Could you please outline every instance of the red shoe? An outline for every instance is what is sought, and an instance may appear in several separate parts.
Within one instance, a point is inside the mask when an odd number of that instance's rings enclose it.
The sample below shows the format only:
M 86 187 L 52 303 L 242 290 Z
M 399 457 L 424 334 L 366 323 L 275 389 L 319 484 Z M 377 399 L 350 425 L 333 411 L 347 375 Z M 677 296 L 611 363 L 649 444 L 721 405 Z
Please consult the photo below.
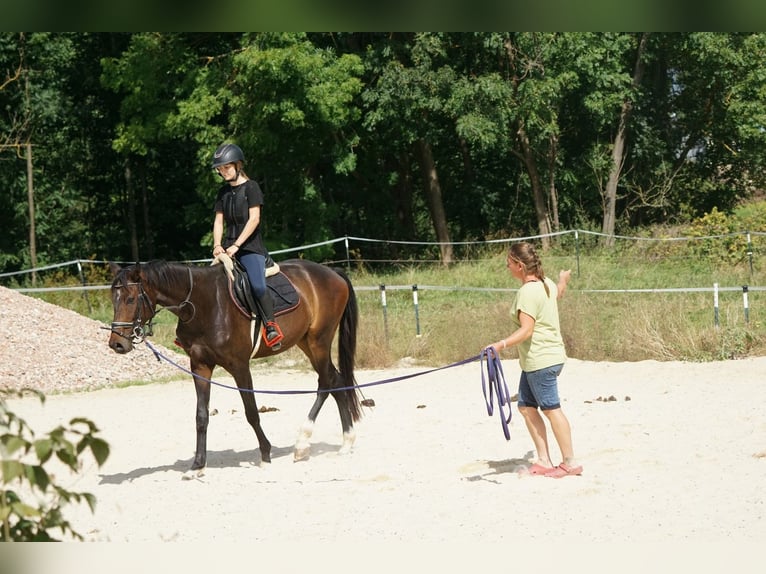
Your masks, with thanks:
M 537 463 L 535 463 L 528 468 L 529 474 L 537 476 L 542 476 L 547 475 L 548 472 L 552 472 L 556 467 L 546 467 Z
M 561 478 L 567 476 L 578 476 L 582 474 L 583 470 L 582 466 L 571 467 L 562 462 L 561 464 L 545 473 L 545 477 L 557 478 Z

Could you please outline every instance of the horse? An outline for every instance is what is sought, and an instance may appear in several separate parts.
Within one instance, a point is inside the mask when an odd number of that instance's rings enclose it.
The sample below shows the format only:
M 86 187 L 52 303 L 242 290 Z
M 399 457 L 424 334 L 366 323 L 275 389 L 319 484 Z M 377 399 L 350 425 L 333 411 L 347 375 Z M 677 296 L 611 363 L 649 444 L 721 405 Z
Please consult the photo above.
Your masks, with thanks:
M 359 314 L 356 296 L 349 278 L 342 270 L 307 260 L 292 259 L 278 263 L 280 274 L 287 278 L 297 294 L 297 304 L 285 312 L 275 306 L 275 318 L 284 336 L 280 350 L 272 351 L 254 334 L 253 317 L 245 313 L 232 292 L 232 281 L 224 265 L 198 266 L 160 260 L 126 266 L 110 263 L 113 278 L 111 293 L 114 312 L 108 346 L 119 354 L 128 353 L 151 332 L 151 323 L 160 306 L 177 315 L 176 342 L 188 355 L 196 393 L 196 449 L 190 471 L 202 475 L 206 464 L 211 377 L 216 366 L 222 367 L 234 378 L 244 406 L 245 416 L 257 438 L 262 463 L 271 463 L 271 445 L 262 427 L 253 389 L 250 360 L 279 354 L 297 345 L 308 358 L 318 377 L 318 387 L 315 401 L 299 431 L 294 450 L 294 461 L 308 459 L 314 423 L 329 393 L 335 398 L 340 416 L 343 440 L 339 454 L 350 453 L 355 439 L 354 423 L 361 419 L 361 409 L 354 369 Z M 332 361 L 331 348 L 337 332 L 338 336 L 338 369 Z M 266 281 L 271 287 L 272 277 Z

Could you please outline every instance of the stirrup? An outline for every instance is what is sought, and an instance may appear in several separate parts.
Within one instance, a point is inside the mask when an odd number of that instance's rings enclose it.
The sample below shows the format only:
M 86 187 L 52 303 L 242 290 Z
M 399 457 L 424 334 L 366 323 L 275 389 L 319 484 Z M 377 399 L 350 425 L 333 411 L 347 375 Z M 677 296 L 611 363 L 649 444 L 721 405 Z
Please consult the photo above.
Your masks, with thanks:
M 266 344 L 269 347 L 273 350 L 278 350 L 281 346 L 281 342 L 284 336 L 278 324 L 272 320 L 265 323 L 263 330 L 263 337 Z

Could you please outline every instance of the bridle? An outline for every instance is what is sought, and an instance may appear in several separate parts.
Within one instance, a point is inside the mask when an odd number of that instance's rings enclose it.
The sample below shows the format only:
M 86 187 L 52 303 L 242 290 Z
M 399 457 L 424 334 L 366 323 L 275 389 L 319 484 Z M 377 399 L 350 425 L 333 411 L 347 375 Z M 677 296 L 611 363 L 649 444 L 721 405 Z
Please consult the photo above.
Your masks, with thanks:
M 148 336 L 153 335 L 153 327 L 152 322 L 156 314 L 154 306 L 145 291 L 142 282 L 129 282 L 123 285 L 116 285 L 113 287 L 118 289 L 123 287 L 138 286 L 138 300 L 136 305 L 134 317 L 132 322 L 118 321 L 113 321 L 110 327 L 101 327 L 104 329 L 108 329 L 113 333 L 126 339 L 130 339 L 134 345 L 141 343 Z M 145 306 L 149 311 L 149 317 L 146 321 L 142 311 Z M 126 335 L 122 330 L 126 328 L 131 328 L 130 334 Z
M 191 307 L 192 311 L 191 317 L 187 319 L 181 319 L 180 315 L 178 315 L 180 322 L 186 323 L 190 321 L 195 317 L 196 313 L 196 308 L 190 298 L 191 297 L 194 285 L 192 272 L 190 267 L 187 268 L 189 277 L 189 291 L 184 300 L 177 305 L 167 306 L 162 307 L 165 309 L 177 309 L 180 311 L 183 307 L 187 305 Z
M 158 311 L 155 310 L 156 305 L 152 303 L 144 288 L 142 281 L 122 283 L 113 286 L 118 289 L 123 287 L 138 286 L 138 300 L 132 322 L 120 321 L 113 321 L 110 327 L 102 327 L 123 338 L 130 339 L 134 345 L 140 344 L 146 337 L 154 335 L 152 322 Z M 177 305 L 162 307 L 169 309 L 180 309 L 187 305 L 191 306 L 192 314 L 190 318 L 181 322 L 187 322 L 192 320 L 196 314 L 196 308 L 190 299 L 194 286 L 191 268 L 189 268 L 189 291 L 185 299 Z M 149 319 L 144 319 L 143 307 L 149 310 Z M 129 336 L 119 330 L 131 328 Z

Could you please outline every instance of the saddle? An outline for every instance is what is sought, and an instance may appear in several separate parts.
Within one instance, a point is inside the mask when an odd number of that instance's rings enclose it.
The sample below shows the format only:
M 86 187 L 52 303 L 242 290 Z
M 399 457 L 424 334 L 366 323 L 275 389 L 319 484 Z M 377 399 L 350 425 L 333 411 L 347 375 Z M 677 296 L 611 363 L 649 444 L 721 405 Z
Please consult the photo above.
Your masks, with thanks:
M 229 279 L 229 293 L 238 310 L 246 317 L 252 319 L 258 317 L 257 305 L 253 297 L 249 279 L 245 270 L 237 260 L 231 258 L 224 252 L 213 261 L 213 265 L 222 262 Z M 299 304 L 299 299 L 296 289 L 288 277 L 281 272 L 278 264 L 269 256 L 266 262 L 266 273 L 267 295 L 271 297 L 274 305 L 274 316 L 283 315 L 295 309 Z

